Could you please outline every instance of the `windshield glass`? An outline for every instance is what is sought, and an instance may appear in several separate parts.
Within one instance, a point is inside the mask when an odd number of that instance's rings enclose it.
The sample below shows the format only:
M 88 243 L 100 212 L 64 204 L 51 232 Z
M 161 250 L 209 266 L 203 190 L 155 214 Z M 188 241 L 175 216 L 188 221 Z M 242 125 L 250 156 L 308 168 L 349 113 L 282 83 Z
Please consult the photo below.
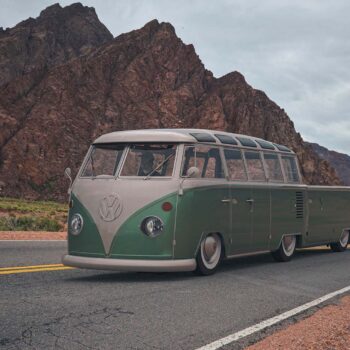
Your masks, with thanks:
M 127 155 L 121 172 L 121 176 L 140 176 L 144 177 L 155 176 L 172 176 L 176 149 L 176 145 L 170 144 L 139 144 L 135 145 L 131 145 Z
M 84 177 L 94 177 L 103 175 L 108 176 L 114 176 L 122 155 L 125 145 L 117 144 L 93 145 L 88 159 L 81 176 Z

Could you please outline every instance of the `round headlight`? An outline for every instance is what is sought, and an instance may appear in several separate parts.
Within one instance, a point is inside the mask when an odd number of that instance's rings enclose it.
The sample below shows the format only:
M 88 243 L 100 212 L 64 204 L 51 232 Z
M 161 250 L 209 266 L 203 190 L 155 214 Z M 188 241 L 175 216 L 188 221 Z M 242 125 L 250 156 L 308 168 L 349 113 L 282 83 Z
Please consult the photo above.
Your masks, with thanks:
M 81 215 L 79 214 L 74 214 L 72 217 L 70 224 L 70 228 L 71 228 L 70 232 L 74 235 L 78 235 L 81 231 L 83 227 L 83 219 Z
M 149 216 L 151 217 L 146 217 L 142 222 L 141 227 L 142 231 L 147 235 L 151 237 L 155 237 L 162 233 L 163 229 L 164 229 L 164 225 L 161 219 L 157 217 L 153 216 Z

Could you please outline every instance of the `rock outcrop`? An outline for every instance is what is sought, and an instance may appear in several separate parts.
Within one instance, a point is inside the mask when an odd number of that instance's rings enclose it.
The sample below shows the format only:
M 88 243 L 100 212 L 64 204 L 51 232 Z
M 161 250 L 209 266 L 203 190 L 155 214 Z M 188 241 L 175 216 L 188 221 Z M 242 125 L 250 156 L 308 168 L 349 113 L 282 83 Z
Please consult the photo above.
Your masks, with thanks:
M 69 166 L 76 172 L 91 141 L 105 132 L 129 129 L 175 127 L 193 127 L 223 130 L 257 136 L 291 147 L 298 154 L 305 182 L 313 184 L 339 184 L 339 180 L 327 161 L 320 159 L 311 146 L 305 144 L 286 113 L 261 91 L 253 89 L 237 71 L 216 79 L 202 64 L 192 45 L 185 45 L 176 35 L 174 28 L 169 24 L 154 20 L 143 27 L 109 41 L 107 32 L 105 44 L 83 52 L 62 63 L 31 70 L 26 75 L 21 75 L 0 87 L 0 180 L 6 184 L 2 194 L 10 196 L 21 196 L 36 198 L 66 199 L 67 181 L 62 175 L 65 167 Z M 73 16 L 83 17 L 93 12 L 78 5 L 72 5 Z M 1 76 L 0 80 L 8 80 L 8 76 Z M 70 28 L 72 37 L 74 29 Z M 82 42 L 81 47 L 87 47 Z
M 44 69 L 54 65 L 65 63 L 69 60 L 90 52 L 98 46 L 113 39 L 112 35 L 103 24 L 99 21 L 94 9 L 82 6 L 79 2 L 63 8 L 58 4 L 54 4 L 41 12 L 39 17 L 35 19 L 31 18 L 19 23 L 15 27 L 4 30 L 0 27 L 0 85 L 4 84 L 12 80 L 36 69 Z
M 326 160 L 335 170 L 342 183 L 350 187 L 350 157 L 349 155 L 330 150 L 326 148 L 315 143 L 308 143 L 320 158 Z

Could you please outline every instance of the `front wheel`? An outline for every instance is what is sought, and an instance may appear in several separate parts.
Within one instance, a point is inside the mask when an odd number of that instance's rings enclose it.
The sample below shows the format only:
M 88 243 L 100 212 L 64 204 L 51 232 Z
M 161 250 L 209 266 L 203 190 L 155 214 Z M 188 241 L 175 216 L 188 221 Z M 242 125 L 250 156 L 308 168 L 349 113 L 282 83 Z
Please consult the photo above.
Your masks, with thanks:
M 285 262 L 290 261 L 293 256 L 295 252 L 296 246 L 296 236 L 294 235 L 287 235 L 282 238 L 279 248 L 275 251 L 271 253 L 274 259 L 279 262 Z
M 335 252 L 342 252 L 346 250 L 349 242 L 349 231 L 343 231 L 339 241 L 335 243 L 331 243 L 330 246 L 332 251 Z
M 200 248 L 196 258 L 197 264 L 196 273 L 202 275 L 209 275 L 214 273 L 217 269 L 221 261 L 222 257 L 223 248 L 221 239 L 219 235 L 215 233 L 207 235 L 203 238 L 200 244 Z

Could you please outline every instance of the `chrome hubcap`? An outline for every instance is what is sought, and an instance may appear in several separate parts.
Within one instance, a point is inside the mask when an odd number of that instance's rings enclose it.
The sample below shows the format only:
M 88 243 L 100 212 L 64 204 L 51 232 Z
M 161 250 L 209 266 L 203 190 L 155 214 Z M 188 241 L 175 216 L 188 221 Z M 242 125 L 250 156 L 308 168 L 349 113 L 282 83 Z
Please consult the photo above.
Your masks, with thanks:
M 343 231 L 342 235 L 340 239 L 340 242 L 341 246 L 345 248 L 347 246 L 349 239 L 349 231 Z
M 205 255 L 208 261 L 213 256 L 217 248 L 217 243 L 215 239 L 211 236 L 210 236 L 206 238 L 204 244 L 204 249 Z
M 204 265 L 209 269 L 211 269 L 215 268 L 218 263 L 219 263 L 221 254 L 221 242 L 220 237 L 216 234 L 210 234 L 212 235 L 208 235 L 205 239 L 204 238 L 201 244 L 201 253 L 203 260 Z
M 284 236 L 282 242 L 283 249 L 286 255 L 288 256 L 292 255 L 295 249 L 296 243 L 296 237 L 292 235 L 288 235 L 290 236 Z

